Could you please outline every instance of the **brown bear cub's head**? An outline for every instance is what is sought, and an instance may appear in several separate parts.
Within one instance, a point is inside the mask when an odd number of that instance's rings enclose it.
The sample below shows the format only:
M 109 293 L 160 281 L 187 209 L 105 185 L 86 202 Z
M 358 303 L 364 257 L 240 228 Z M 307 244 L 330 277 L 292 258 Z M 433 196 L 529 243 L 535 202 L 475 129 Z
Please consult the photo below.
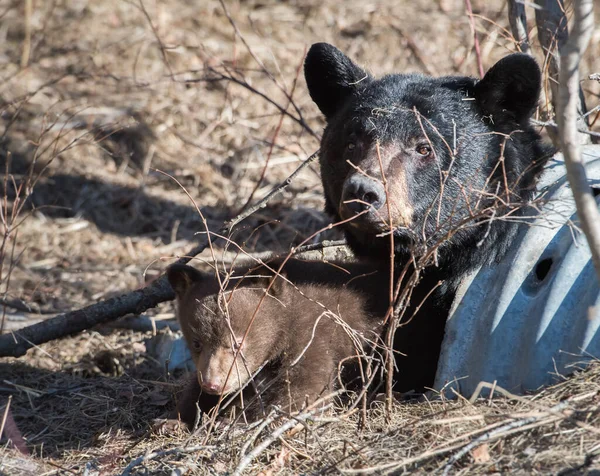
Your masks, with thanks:
M 221 291 L 216 278 L 188 266 L 171 266 L 168 271 L 168 278 L 177 295 L 178 319 L 196 367 L 198 381 L 203 392 L 216 395 L 232 393 L 245 386 L 255 373 L 276 355 L 282 331 L 276 323 L 285 311 L 284 306 L 290 291 L 279 278 L 266 296 L 267 280 L 253 280 L 253 285 L 237 287 L 233 285 Z

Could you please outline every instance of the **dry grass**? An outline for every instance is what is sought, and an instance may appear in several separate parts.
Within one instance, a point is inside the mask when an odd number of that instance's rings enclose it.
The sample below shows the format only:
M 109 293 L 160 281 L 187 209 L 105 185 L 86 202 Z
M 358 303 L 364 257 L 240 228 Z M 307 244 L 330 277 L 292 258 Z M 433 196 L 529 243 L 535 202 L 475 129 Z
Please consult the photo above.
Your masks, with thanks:
M 242 425 L 232 428 L 221 426 L 208 433 L 205 425 L 193 436 L 179 429 L 162 436 L 151 429 L 151 422 L 172 406 L 171 392 L 175 389 L 174 380 L 151 362 L 146 361 L 141 334 L 121 331 L 104 335 L 95 332 L 61 341 L 31 352 L 25 362 L 1 364 L 2 391 L 11 393 L 13 414 L 32 451 L 37 473 L 59 467 L 79 474 L 87 467 L 102 474 L 120 474 L 133 460 L 132 474 L 165 474 L 178 468 L 188 474 L 209 474 L 233 471 L 241 461 L 241 450 L 248 441 L 256 438 L 248 452 L 271 434 L 286 419 L 281 417 L 256 436 L 255 429 Z M 474 439 L 495 430 L 499 432 L 456 463 L 455 469 L 467 468 L 476 473 L 503 472 L 547 473 L 562 471 L 597 468 L 600 464 L 595 459 L 600 450 L 600 363 L 532 396 L 507 398 L 450 401 L 437 399 L 428 402 L 396 403 L 390 420 L 386 418 L 383 403 L 373 403 L 366 424 L 361 430 L 357 412 L 345 417 L 314 417 L 294 432 L 287 432 L 248 465 L 248 474 L 268 471 L 295 474 L 306 472 L 375 472 L 405 470 L 433 471 L 442 469 L 451 457 Z M 10 466 L 18 454 L 6 450 L 2 469 L 11 475 Z
M 299 118 L 278 85 L 291 93 L 308 126 L 318 134 L 324 124 L 307 93 L 303 78 L 293 87 L 306 47 L 316 41 L 331 41 L 376 74 L 400 71 L 440 74 L 478 74 L 471 30 L 462 0 L 374 3 L 355 0 L 322 2 L 227 2 L 227 7 L 253 54 L 235 33 L 219 2 L 144 1 L 64 2 L 33 2 L 30 26 L 25 21 L 24 2 L 12 0 L 0 7 L 0 104 L 1 118 L 0 171 L 11 152 L 10 171 L 19 182 L 31 171 L 40 175 L 31 198 L 37 209 L 21 226 L 14 254 L 20 259 L 12 272 L 9 295 L 53 312 L 72 309 L 134 288 L 157 276 L 172 258 L 188 249 L 203 225 L 187 195 L 162 170 L 186 187 L 213 230 L 245 204 L 252 193 L 257 201 L 318 147 L 318 140 L 302 126 L 255 93 L 230 81 L 217 81 L 214 71 L 241 71 L 247 83 Z M 12 395 L 11 412 L 33 455 L 24 462 L 13 450 L 0 450 L 0 471 L 10 474 L 68 473 L 119 474 L 134 458 L 145 457 L 131 474 L 164 474 L 176 468 L 193 475 L 235 470 L 252 429 L 219 430 L 192 438 L 184 432 L 161 436 L 149 433 L 151 420 L 167 413 L 175 378 L 147 358 L 141 333 L 103 329 L 42 346 L 18 361 L 0 362 L 0 394 Z M 600 365 L 526 399 L 395 404 L 391 420 L 386 422 L 382 408 L 371 408 L 365 428 L 358 430 L 358 415 L 327 421 L 309 420 L 301 432 L 283 436 L 249 464 L 247 472 L 331 472 L 361 470 L 397 462 L 397 469 L 427 471 L 441 468 L 467 442 L 492 428 L 536 414 L 533 424 L 502 432 L 483 449 L 468 453 L 454 467 L 477 472 L 513 471 L 544 473 L 597 464 L 593 457 L 600 449 L 597 429 Z M 307 168 L 282 196 L 245 222 L 235 238 L 252 251 L 287 249 L 327 224 L 317 168 Z M 508 27 L 504 1 L 472 2 L 485 68 L 514 48 L 505 31 Z M 600 72 L 600 36 L 596 32 L 582 73 Z M 15 325 L 41 316 L 8 311 L 8 324 Z M 600 84 L 585 82 L 590 105 L 595 105 Z M 148 457 L 151 451 L 206 446 Z M 172 317 L 171 303 L 151 312 Z M 566 398 L 569 402 L 558 413 L 547 411 Z M 334 230 L 313 240 L 339 237 Z M 28 42 L 27 68 L 20 68 Z M 275 428 L 266 428 L 257 441 L 267 437 Z M 258 57 L 270 74 L 261 69 L 252 54 Z

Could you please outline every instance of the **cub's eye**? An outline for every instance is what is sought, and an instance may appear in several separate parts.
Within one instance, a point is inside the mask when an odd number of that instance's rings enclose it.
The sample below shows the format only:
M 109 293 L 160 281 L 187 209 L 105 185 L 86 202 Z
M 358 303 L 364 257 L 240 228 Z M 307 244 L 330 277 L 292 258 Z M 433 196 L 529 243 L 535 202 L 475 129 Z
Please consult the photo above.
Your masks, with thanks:
M 426 157 L 424 156 L 429 156 L 432 152 L 432 151 L 431 147 L 427 144 L 421 144 L 416 147 L 416 152 L 420 155 Z
M 347 150 L 351 151 L 355 149 L 356 148 L 356 144 L 351 142 L 349 143 L 348 143 L 346 147 L 347 149 Z
M 198 340 L 194 340 L 192 343 L 193 349 L 197 351 L 200 351 L 202 347 L 202 345 L 200 341 Z

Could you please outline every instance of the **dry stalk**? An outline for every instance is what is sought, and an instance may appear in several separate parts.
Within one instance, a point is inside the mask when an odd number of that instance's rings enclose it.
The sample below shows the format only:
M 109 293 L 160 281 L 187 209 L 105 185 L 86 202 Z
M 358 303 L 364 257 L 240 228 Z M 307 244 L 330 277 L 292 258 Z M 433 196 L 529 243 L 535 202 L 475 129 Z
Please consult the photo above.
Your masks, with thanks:
M 465 4 L 467 12 L 469 19 L 471 30 L 473 35 L 474 45 L 480 78 L 483 78 L 484 74 L 481 51 L 474 20 L 472 6 L 470 0 L 465 0 Z
M 223 66 L 223 72 L 213 67 L 208 66 L 206 70 L 213 75 L 213 78 L 209 78 L 205 77 L 197 79 L 191 79 L 184 81 L 187 83 L 193 83 L 211 81 L 228 81 L 243 87 L 252 93 L 260 97 L 273 106 L 282 114 L 290 118 L 308 132 L 311 136 L 320 141 L 320 137 L 307 123 L 299 110 L 296 111 L 296 115 L 270 97 L 269 95 L 253 86 L 244 78 L 237 77 L 229 71 L 227 67 Z M 291 106 L 295 107 L 293 101 Z
M 310 156 L 283 182 L 278 186 L 273 189 L 262 199 L 256 204 L 248 208 L 236 217 L 225 224 L 224 229 L 230 232 L 233 228 L 235 226 L 258 210 L 265 207 L 268 203 L 271 200 L 276 196 L 282 193 L 303 169 L 307 167 L 319 156 L 320 150 L 318 150 Z
M 289 420 L 276 429 L 270 436 L 266 438 L 240 461 L 232 475 L 237 476 L 241 475 L 245 468 L 275 441 L 290 429 L 296 426 L 298 422 L 302 422 L 313 419 L 315 415 L 324 412 L 332 406 L 332 403 L 307 412 L 300 414 Z
M 4 287 L 0 301 L 2 308 L 2 316 L 0 320 L 0 335 L 4 330 L 7 307 L 19 307 L 18 301 L 8 297 L 12 272 L 19 261 L 24 250 L 16 257 L 15 253 L 19 229 L 26 219 L 31 216 L 32 212 L 25 209 L 37 183 L 50 165 L 60 154 L 74 147 L 90 133 L 86 132 L 70 141 L 67 145 L 60 147 L 61 140 L 67 135 L 62 127 L 56 136 L 44 147 L 40 145 L 45 137 L 56 125 L 61 115 L 56 115 L 53 121 L 49 125 L 45 124 L 49 113 L 44 116 L 40 134 L 35 142 L 36 146 L 34 153 L 33 161 L 28 172 L 19 182 L 11 172 L 11 153 L 7 152 L 4 172 L 3 187 L 4 193 L 0 200 L 0 284 Z M 37 162 L 45 159 L 40 171 L 34 174 L 34 167 Z M 26 103 L 33 95 L 26 95 L 19 100 L 20 106 Z M 9 190 L 12 186 L 13 196 L 9 199 Z M 12 124 L 10 121 L 5 131 L 5 135 Z M 13 117 L 19 114 L 19 108 Z
M 164 44 L 159 35 L 150 15 L 145 7 L 143 0 L 139 0 L 139 5 L 135 5 L 141 10 L 143 14 L 150 26 L 157 42 L 158 42 L 162 57 L 163 61 L 169 72 L 171 79 L 174 79 L 174 75 L 167 54 L 167 50 Z
M 2 419 L 0 425 L 0 439 L 2 438 L 4 431 L 4 430 L 8 416 L 10 410 L 10 406 L 12 401 L 12 395 L 9 395 L 5 405 L 3 414 Z
M 26 68 L 29 62 L 31 50 L 31 19 L 32 21 L 33 0 L 25 0 L 24 5 L 25 12 L 24 17 L 25 36 L 23 44 L 21 59 L 21 68 Z
M 182 454 L 191 453 L 203 450 L 213 450 L 217 447 L 209 445 L 197 445 L 181 448 L 174 448 L 167 450 L 151 452 L 145 454 L 132 460 L 125 468 L 121 474 L 121 476 L 128 476 L 131 472 L 132 469 L 144 463 L 164 456 Z
M 270 412 L 260 423 L 256 429 L 246 441 L 243 445 L 240 450 L 240 455 L 241 457 L 245 456 L 248 450 L 254 443 L 258 437 L 266 427 L 272 423 L 278 416 L 277 412 L 272 408 Z
M 507 436 L 507 433 L 512 433 L 516 430 L 522 431 L 533 428 L 532 424 L 537 423 L 536 426 L 548 423 L 548 419 L 554 421 L 562 418 L 546 414 L 541 414 L 508 423 L 485 433 L 466 445 L 449 459 L 444 468 L 443 475 L 446 476 L 450 473 L 453 465 L 473 449 L 488 441 L 492 441 L 501 437 Z M 548 413 L 552 413 L 559 412 L 568 406 L 569 401 L 563 401 L 551 408 Z
M 545 62 L 543 66 L 544 76 L 548 79 L 544 82 L 543 95 L 544 101 L 541 116 L 542 121 L 552 120 L 554 111 L 558 111 L 558 72 L 559 66 L 558 51 L 566 41 L 567 31 L 567 19 L 564 13 L 564 5 L 562 0 L 536 0 L 535 16 L 538 33 L 538 38 L 544 54 Z M 552 127 L 547 127 L 546 129 L 554 145 L 558 148 L 559 144 L 558 130 Z
M 394 309 L 394 293 L 395 281 L 394 283 L 395 255 L 394 236 L 393 232 L 394 228 L 391 209 L 391 198 L 381 156 L 379 143 L 377 140 L 376 145 L 376 151 L 379 164 L 382 182 L 386 199 L 386 203 L 389 223 L 385 223 L 390 231 L 389 237 L 390 245 L 390 257 L 389 262 L 390 270 L 389 297 L 388 310 L 386 316 L 386 322 L 393 313 Z M 387 372 L 386 379 L 386 411 L 391 418 L 393 398 L 393 386 L 394 360 L 393 343 L 395 332 L 394 320 L 388 328 L 386 336 L 386 368 Z
M 301 118 L 301 112 L 292 99 L 293 92 L 294 88 L 292 88 L 291 94 L 287 92 L 286 88 L 280 84 L 280 83 L 270 72 L 258 56 L 253 50 L 244 36 L 238 27 L 237 24 L 230 13 L 224 0 L 219 0 L 222 9 L 230 24 L 234 30 L 236 37 L 239 37 L 249 54 L 258 65 L 260 69 L 281 92 L 285 95 L 288 100 L 288 108 L 291 103 Z M 303 63 L 303 60 L 300 65 L 300 67 Z
M 524 397 L 519 397 L 506 392 L 506 396 L 511 400 L 514 396 L 522 403 L 535 406 L 540 411 L 505 415 L 504 418 L 508 418 L 512 421 L 506 422 L 500 421 L 467 433 L 463 433 L 431 449 L 412 457 L 368 467 L 357 469 L 341 469 L 342 473 L 355 474 L 396 474 L 400 469 L 416 465 L 456 450 L 460 450 L 445 464 L 445 475 L 455 463 L 473 449 L 486 442 L 493 441 L 542 426 L 573 418 L 573 412 L 567 408 L 568 405 L 595 397 L 598 393 L 594 391 L 579 395 L 575 395 L 551 407 L 546 407 Z M 481 415 L 475 415 L 428 422 L 424 422 L 423 418 L 416 419 L 417 426 L 427 423 L 436 425 L 457 423 L 462 421 L 486 419 Z M 465 445 L 464 441 L 474 436 L 477 437 Z M 446 414 L 443 410 L 440 414 Z M 575 420 L 576 424 L 581 422 Z
M 524 3 L 514 0 L 508 0 L 509 21 L 514 39 L 521 52 L 529 55 L 531 51 L 527 28 L 527 20 Z
M 579 64 L 588 44 L 594 27 L 593 10 L 593 0 L 581 0 L 573 3 L 574 13 L 574 29 L 569 39 L 561 50 L 560 77 L 558 120 L 560 140 L 564 156 L 568 179 L 572 189 L 581 226 L 588 242 L 597 276 L 600 277 L 600 215 L 596 201 L 588 182 L 581 154 L 581 136 L 578 132 L 577 122 L 579 103 Z

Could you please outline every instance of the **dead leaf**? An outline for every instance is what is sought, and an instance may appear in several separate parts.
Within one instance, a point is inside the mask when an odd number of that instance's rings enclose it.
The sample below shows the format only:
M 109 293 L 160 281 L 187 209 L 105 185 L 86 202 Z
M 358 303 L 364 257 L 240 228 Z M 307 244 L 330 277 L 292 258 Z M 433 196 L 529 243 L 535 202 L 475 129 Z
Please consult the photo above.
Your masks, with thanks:
M 278 456 L 276 457 L 275 464 L 276 464 L 281 468 L 285 468 L 287 464 L 290 460 L 290 453 L 291 453 L 289 449 L 285 447 L 282 447 L 280 452 Z
M 0 417 L 3 417 L 5 421 L 3 429 L 3 434 L 0 434 L 0 438 L 4 437 L 8 441 L 9 445 L 15 447 L 22 455 L 29 455 L 29 451 L 27 447 L 24 439 L 13 417 L 9 406 L 10 402 L 1 409 Z
M 179 432 L 186 427 L 177 419 L 153 419 L 151 427 L 151 431 L 156 434 L 159 435 L 175 434 Z
M 475 448 L 470 452 L 476 464 L 481 464 L 489 462 L 491 459 L 489 452 L 489 448 L 487 442 Z
M 266 470 L 264 470 L 258 473 L 258 476 L 272 476 L 273 474 L 272 470 L 268 469 Z

